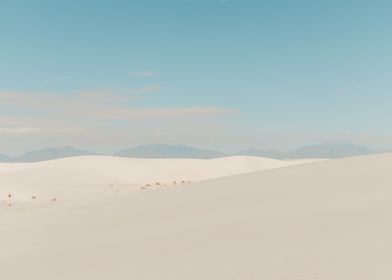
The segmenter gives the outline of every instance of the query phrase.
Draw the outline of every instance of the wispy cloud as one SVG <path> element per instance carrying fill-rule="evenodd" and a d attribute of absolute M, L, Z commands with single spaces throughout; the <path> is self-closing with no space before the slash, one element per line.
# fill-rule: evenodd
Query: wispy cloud
<path fill-rule="evenodd" d="M 158 93 L 161 88 L 157 85 L 150 85 L 145 87 L 125 91 L 93 90 L 64 93 L 32 92 L 20 92 L 0 91 L 0 146 L 3 151 L 23 151 L 41 147 L 61 145 L 73 145 L 92 148 L 96 145 L 102 147 L 125 147 L 145 140 L 144 136 L 153 133 L 169 135 L 173 133 L 202 134 L 213 127 L 220 129 L 227 120 L 236 111 L 222 107 L 206 106 L 148 107 L 139 107 L 135 101 L 146 94 Z M 162 138 L 163 143 L 168 139 Z"/>
<path fill-rule="evenodd" d="M 127 102 L 131 101 L 141 95 L 151 93 L 158 92 L 160 88 L 158 85 L 151 85 L 132 90 L 116 92 L 112 91 L 96 90 L 72 92 L 65 94 L 38 92 L 20 92 L 0 91 L 0 108 L 11 110 L 13 108 L 15 113 L 19 107 L 32 110 L 36 109 L 57 110 L 67 110 L 71 111 L 84 110 L 88 111 L 92 109 L 100 109 L 112 107 L 123 106 Z"/>
<path fill-rule="evenodd" d="M 19 127 L 5 128 L 0 127 L 0 134 L 25 134 L 34 133 L 40 130 L 38 129 L 40 128 L 26 127 Z"/>
<path fill-rule="evenodd" d="M 133 77 L 137 77 L 146 78 L 155 77 L 159 76 L 159 73 L 152 71 L 141 71 L 139 72 L 134 72 L 130 73 L 130 76 Z"/>
<path fill-rule="evenodd" d="M 153 93 L 158 91 L 162 88 L 158 85 L 149 85 L 142 88 L 131 91 L 130 93 L 134 95 L 137 94 L 144 94 Z"/>
<path fill-rule="evenodd" d="M 55 120 L 59 122 L 79 121 L 84 123 L 94 121 L 109 121 L 118 120 L 123 121 L 147 118 L 164 118 L 188 116 L 203 116 L 232 113 L 234 111 L 226 108 L 205 106 L 187 107 L 168 107 L 138 108 L 134 106 L 133 101 L 137 96 L 160 91 L 160 87 L 156 85 L 150 85 L 145 87 L 133 90 L 119 92 L 107 91 L 83 91 L 66 94 L 41 93 L 33 92 L 0 92 L 0 109 L 3 113 L 0 116 L 0 124 L 6 120 L 10 121 L 14 118 L 18 119 L 18 125 L 23 124 L 27 122 L 30 123 L 34 120 Z"/>

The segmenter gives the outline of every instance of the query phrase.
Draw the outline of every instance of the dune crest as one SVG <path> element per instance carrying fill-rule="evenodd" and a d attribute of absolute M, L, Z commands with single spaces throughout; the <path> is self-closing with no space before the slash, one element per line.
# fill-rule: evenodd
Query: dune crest
<path fill-rule="evenodd" d="M 200 159 L 138 159 L 103 156 L 83 156 L 66 158 L 34 163 L 9 163 L 0 165 L 0 200 L 7 206 L 11 203 L 12 209 L 2 207 L 3 211 L 18 210 L 24 210 L 39 206 L 52 205 L 53 197 L 63 202 L 68 201 L 83 201 L 104 198 L 109 195 L 172 187 L 215 178 L 298 164 L 303 162 L 284 161 L 257 157 L 237 156 L 206 160 Z M 9 193 L 13 194 L 12 201 L 3 198 Z"/>

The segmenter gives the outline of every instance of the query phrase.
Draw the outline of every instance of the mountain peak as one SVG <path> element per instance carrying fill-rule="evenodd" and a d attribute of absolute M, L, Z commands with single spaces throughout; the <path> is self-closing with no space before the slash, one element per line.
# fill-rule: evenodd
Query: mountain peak
<path fill-rule="evenodd" d="M 14 159 L 13 160 L 13 161 L 22 162 L 34 162 L 54 159 L 61 158 L 76 156 L 90 155 L 94 155 L 95 153 L 90 151 L 77 149 L 69 146 L 64 146 L 66 147 L 55 147 L 45 148 L 40 150 L 32 151 L 26 153 Z"/>
<path fill-rule="evenodd" d="M 181 144 L 176 145 L 162 144 L 150 144 L 136 147 L 119 151 L 114 154 L 116 156 L 126 157 L 145 158 L 198 158 L 203 159 L 221 157 L 226 154 L 220 152 L 208 150 L 204 150 L 196 148 Z"/>

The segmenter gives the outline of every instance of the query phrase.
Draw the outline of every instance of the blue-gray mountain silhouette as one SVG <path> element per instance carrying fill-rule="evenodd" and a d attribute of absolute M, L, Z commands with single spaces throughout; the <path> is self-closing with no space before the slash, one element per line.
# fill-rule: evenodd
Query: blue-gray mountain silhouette
<path fill-rule="evenodd" d="M 114 154 L 116 156 L 126 157 L 143 158 L 185 158 L 204 159 L 215 158 L 225 156 L 225 154 L 221 152 L 208 150 L 204 150 L 191 147 L 184 145 L 144 145 L 137 147 L 123 150 L 119 151 Z"/>
<path fill-rule="evenodd" d="M 133 148 L 122 150 L 113 154 L 116 156 L 123 157 L 146 158 L 183 158 L 206 159 L 216 158 L 220 157 L 233 155 L 254 156 L 264 157 L 276 159 L 322 158 L 339 158 L 389 152 L 384 150 L 377 150 L 366 147 L 347 144 L 331 144 L 311 145 L 287 152 L 283 152 L 271 150 L 251 149 L 237 153 L 229 154 L 217 151 L 200 149 L 183 145 L 164 145 L 159 144 L 155 145 L 145 145 Z M 98 154 L 91 151 L 78 149 L 71 147 L 57 147 L 28 152 L 18 157 L 9 157 L 5 155 L 0 155 L 0 162 L 35 162 L 61 158 L 77 156 L 96 155 Z"/>
<path fill-rule="evenodd" d="M 0 162 L 8 162 L 12 160 L 8 157 L 8 156 L 0 154 Z"/>
<path fill-rule="evenodd" d="M 244 155 L 266 157 L 278 159 L 288 159 L 311 158 L 324 158 L 328 159 L 349 157 L 379 153 L 388 151 L 377 150 L 362 146 L 358 146 L 350 144 L 321 144 L 319 145 L 309 145 L 292 151 L 286 152 L 282 152 L 271 150 L 266 150 L 250 149 L 236 154 L 240 155 Z"/>
<path fill-rule="evenodd" d="M 96 153 L 89 151 L 76 149 L 72 147 L 59 147 L 55 148 L 48 148 L 40 150 L 28 152 L 18 157 L 10 159 L 12 160 L 10 161 L 19 162 L 36 162 L 40 161 L 56 159 L 61 158 L 77 156 L 92 155 L 96 154 Z"/>

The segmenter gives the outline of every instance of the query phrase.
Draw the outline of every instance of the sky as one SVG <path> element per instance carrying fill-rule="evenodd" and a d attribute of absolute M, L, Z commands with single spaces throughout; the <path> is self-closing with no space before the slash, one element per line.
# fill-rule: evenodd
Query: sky
<path fill-rule="evenodd" d="M 156 143 L 183 144 L 204 148 L 232 151 L 253 148 L 288 150 L 304 145 L 331 142 L 351 143 L 379 148 L 392 148 L 392 32 L 391 1 L 333 0 L 326 1 L 282 0 L 82 0 L 54 1 L 46 0 L 0 0 L 0 153 L 14 155 L 33 149 L 66 145 L 106 152 L 139 145 Z"/>

